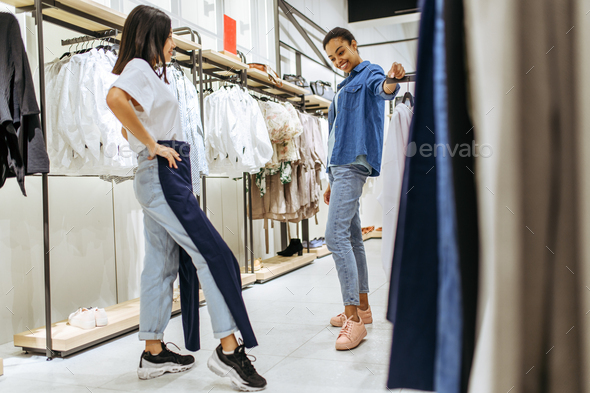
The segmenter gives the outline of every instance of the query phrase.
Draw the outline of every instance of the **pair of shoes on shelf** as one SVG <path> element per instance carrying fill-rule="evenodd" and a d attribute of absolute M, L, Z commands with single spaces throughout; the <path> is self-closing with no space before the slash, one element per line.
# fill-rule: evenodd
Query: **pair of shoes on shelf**
<path fill-rule="evenodd" d="M 333 327 L 341 327 L 341 330 L 337 338 L 335 346 L 336 350 L 346 350 L 356 348 L 367 335 L 367 331 L 365 325 L 373 322 L 371 307 L 364 311 L 359 308 L 357 310 L 359 318 L 358 322 L 354 321 L 352 315 L 349 319 L 343 313 L 331 318 L 330 322 Z"/>
<path fill-rule="evenodd" d="M 317 238 L 310 241 L 310 248 L 317 248 L 322 247 L 325 243 L 325 241 L 322 241 L 322 238 Z"/>
<path fill-rule="evenodd" d="M 264 267 L 260 258 L 256 258 L 254 261 L 254 272 L 260 271 L 263 267 Z M 244 273 L 251 273 L 250 270 L 250 264 L 247 269 L 243 266 L 240 267 L 241 272 Z"/>
<path fill-rule="evenodd" d="M 297 253 L 299 257 L 303 255 L 303 245 L 300 239 L 291 239 L 291 241 L 288 247 L 284 250 L 277 253 L 277 254 L 281 256 L 290 257 Z"/>
<path fill-rule="evenodd" d="M 373 231 L 374 231 L 375 227 L 373 226 L 369 226 L 371 227 L 363 227 L 362 230 L 362 234 L 364 235 L 369 233 Z"/>
<path fill-rule="evenodd" d="M 245 346 L 241 344 L 235 350 L 233 354 L 227 355 L 224 353 L 221 345 L 218 346 L 207 362 L 209 369 L 216 374 L 222 377 L 228 377 L 236 388 L 241 391 L 256 391 L 263 390 L 267 384 L 266 380 L 258 374 L 245 350 Z M 161 343 L 162 349 L 157 355 L 153 355 L 149 352 L 144 351 L 141 356 L 138 371 L 138 377 L 143 380 L 155 378 L 167 373 L 175 373 L 187 371 L 194 366 L 195 360 L 193 356 L 189 355 L 182 355 L 171 351 L 167 348 L 167 344 Z"/>
<path fill-rule="evenodd" d="M 315 238 L 309 242 L 309 248 L 319 248 L 325 245 L 325 238 L 321 237 L 319 238 Z M 307 248 L 307 241 L 303 241 L 302 244 L 304 248 Z"/>
<path fill-rule="evenodd" d="M 69 315 L 68 322 L 69 325 L 77 327 L 84 329 L 92 329 L 96 327 L 102 327 L 108 325 L 108 317 L 106 312 L 104 308 L 89 307 L 91 308 L 80 308 L 76 311 Z"/>

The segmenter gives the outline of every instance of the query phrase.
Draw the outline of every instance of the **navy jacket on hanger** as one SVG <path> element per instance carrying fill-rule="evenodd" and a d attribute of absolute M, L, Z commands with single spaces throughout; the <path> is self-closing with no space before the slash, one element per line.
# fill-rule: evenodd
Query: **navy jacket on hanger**
<path fill-rule="evenodd" d="M 433 97 L 433 66 L 434 0 L 425 0 L 422 5 L 418 53 L 417 78 L 415 90 L 415 106 L 410 133 L 408 152 L 406 160 L 401 196 L 391 280 L 388 318 L 394 326 L 388 388 L 409 388 L 434 392 L 438 278 L 436 160 L 432 150 L 435 140 Z"/>

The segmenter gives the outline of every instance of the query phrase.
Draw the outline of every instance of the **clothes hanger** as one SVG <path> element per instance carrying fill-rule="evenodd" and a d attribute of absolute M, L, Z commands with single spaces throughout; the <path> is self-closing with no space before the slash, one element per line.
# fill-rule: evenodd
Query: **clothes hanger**
<path fill-rule="evenodd" d="M 404 95 L 401 102 L 405 104 L 407 100 L 408 102 L 409 100 L 411 108 L 412 107 L 414 107 L 414 98 L 412 94 L 410 93 L 409 88 L 409 80 L 407 83 L 407 90 Z"/>

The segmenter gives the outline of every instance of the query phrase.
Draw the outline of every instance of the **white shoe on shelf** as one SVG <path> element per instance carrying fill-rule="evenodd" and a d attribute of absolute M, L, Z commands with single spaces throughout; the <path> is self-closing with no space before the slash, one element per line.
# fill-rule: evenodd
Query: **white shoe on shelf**
<path fill-rule="evenodd" d="M 68 319 L 68 323 L 72 326 L 84 329 L 91 329 L 96 327 L 95 313 L 93 310 L 89 310 L 85 308 L 80 308 L 72 314 L 71 313 Z"/>
<path fill-rule="evenodd" d="M 102 327 L 107 326 L 108 322 L 108 318 L 107 313 L 104 308 L 100 308 L 94 307 L 90 309 L 92 310 L 90 311 L 94 311 L 96 326 L 98 327 Z"/>

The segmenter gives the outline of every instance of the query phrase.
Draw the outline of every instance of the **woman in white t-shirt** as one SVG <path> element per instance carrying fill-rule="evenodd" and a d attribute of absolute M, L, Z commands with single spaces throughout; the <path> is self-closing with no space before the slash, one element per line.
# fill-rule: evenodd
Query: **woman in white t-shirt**
<path fill-rule="evenodd" d="M 164 331 L 170 319 L 173 299 L 173 284 L 179 270 L 179 245 L 190 256 L 198 274 L 198 279 L 204 291 L 215 337 L 222 342 L 208 361 L 209 368 L 218 375 L 231 378 L 233 384 L 241 390 L 254 391 L 264 389 L 266 382 L 255 370 L 245 352 L 245 345 L 251 347 L 257 344 L 249 323 L 241 295 L 241 284 L 238 284 L 239 270 L 234 256 L 202 212 L 192 194 L 177 193 L 171 196 L 183 195 L 186 210 L 179 209 L 170 199 L 169 187 L 174 187 L 189 162 L 189 154 L 158 141 L 170 141 L 173 146 L 182 134 L 178 102 L 166 86 L 166 65 L 171 59 L 175 45 L 172 37 L 171 20 L 164 12 L 150 6 L 138 6 L 129 15 L 124 26 L 119 57 L 112 73 L 120 75 L 108 93 L 107 104 L 123 125 L 122 133 L 129 142 L 132 150 L 138 154 L 138 169 L 134 183 L 135 193 L 144 213 L 146 254 L 141 280 L 140 325 L 139 338 L 146 341 L 145 350 L 142 354 L 138 374 L 140 379 L 150 379 L 168 372 L 186 371 L 194 365 L 194 356 L 177 354 L 169 350 L 163 342 Z M 239 345 L 234 333 L 240 330 L 245 343 Z M 211 257 L 210 242 L 216 242 L 214 250 L 218 255 Z M 188 182 L 181 187 L 191 188 L 189 167 Z M 189 288 L 188 293 L 198 293 L 198 288 Z M 184 147 L 189 147 L 185 142 L 177 142 Z M 159 76 L 155 69 L 162 69 Z M 189 223 L 183 215 L 189 215 Z"/>

